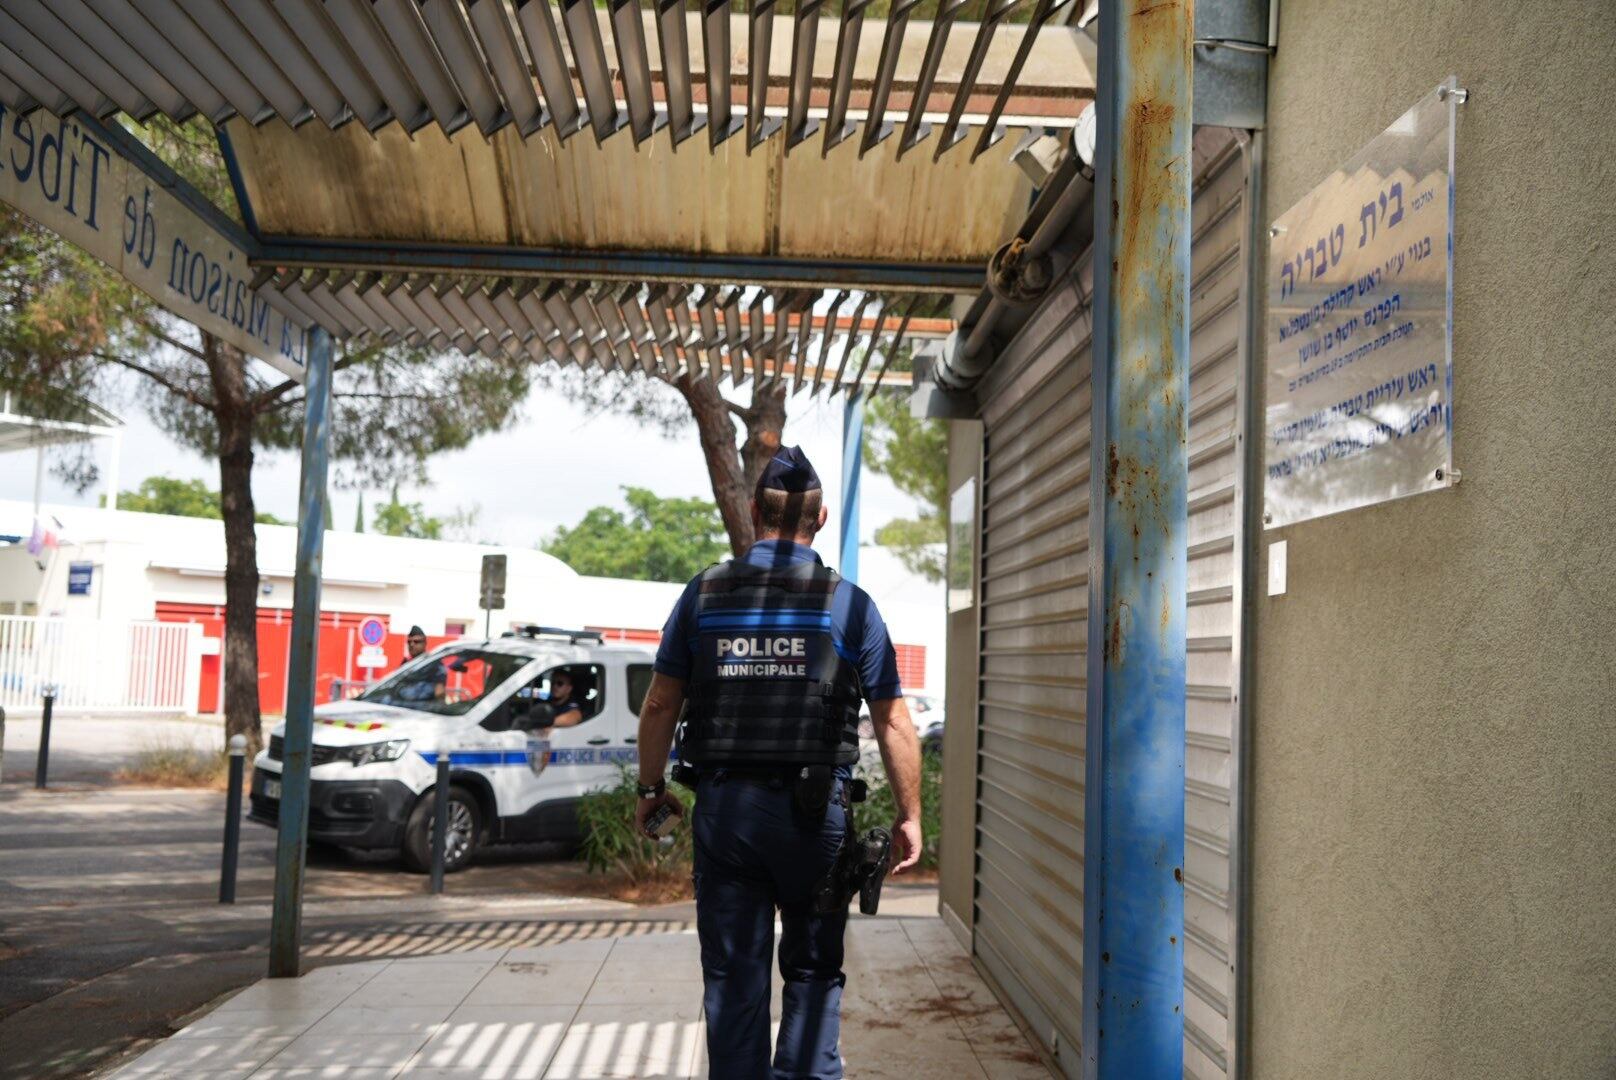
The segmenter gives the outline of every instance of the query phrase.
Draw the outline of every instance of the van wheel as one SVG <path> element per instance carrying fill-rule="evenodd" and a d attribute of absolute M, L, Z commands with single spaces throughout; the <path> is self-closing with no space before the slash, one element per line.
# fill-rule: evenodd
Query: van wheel
<path fill-rule="evenodd" d="M 480 810 L 474 797 L 464 788 L 452 786 L 449 790 L 448 821 L 444 868 L 446 873 L 458 871 L 470 863 L 477 847 L 482 827 Z M 436 796 L 436 791 L 418 800 L 408 821 L 402 854 L 408 868 L 417 872 L 430 872 L 432 855 L 432 841 Z"/>

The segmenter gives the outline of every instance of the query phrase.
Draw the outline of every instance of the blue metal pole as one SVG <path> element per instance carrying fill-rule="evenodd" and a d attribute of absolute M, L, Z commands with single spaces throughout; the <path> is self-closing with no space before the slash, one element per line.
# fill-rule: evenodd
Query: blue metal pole
<path fill-rule="evenodd" d="M 1189 327 L 1192 0 L 1162 0 L 1137 13 L 1119 0 L 1101 0 L 1097 92 L 1098 145 L 1094 199 L 1093 410 L 1084 862 L 1083 1062 L 1086 1080 L 1178 1080 L 1183 1068 L 1183 920 L 1187 426 Z"/>
<path fill-rule="evenodd" d="M 845 399 L 842 450 L 842 504 L 840 520 L 840 555 L 837 570 L 845 580 L 856 583 L 858 578 L 859 536 L 859 510 L 863 447 L 864 413 L 865 405 L 863 393 L 851 392 Z"/>
<path fill-rule="evenodd" d="M 316 326 L 309 330 L 305 379 L 305 406 L 292 624 L 285 718 L 285 728 L 269 964 L 269 977 L 296 977 L 300 972 L 300 928 L 309 798 L 309 778 L 321 584 L 321 572 L 329 448 L 332 339 L 324 329 Z"/>

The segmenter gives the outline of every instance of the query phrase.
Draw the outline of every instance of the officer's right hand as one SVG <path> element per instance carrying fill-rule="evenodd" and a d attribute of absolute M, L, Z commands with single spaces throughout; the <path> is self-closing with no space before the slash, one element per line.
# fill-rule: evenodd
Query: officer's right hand
<path fill-rule="evenodd" d="M 649 815 L 665 804 L 671 806 L 675 816 L 683 818 L 684 814 L 684 807 L 675 795 L 670 791 L 664 791 L 660 796 L 638 798 L 635 813 L 635 830 L 642 836 L 649 836 L 644 827 Z"/>
<path fill-rule="evenodd" d="M 900 818 L 894 822 L 891 830 L 892 838 L 890 857 L 891 875 L 897 875 L 916 864 L 920 856 L 922 841 L 922 831 L 918 820 Z"/>

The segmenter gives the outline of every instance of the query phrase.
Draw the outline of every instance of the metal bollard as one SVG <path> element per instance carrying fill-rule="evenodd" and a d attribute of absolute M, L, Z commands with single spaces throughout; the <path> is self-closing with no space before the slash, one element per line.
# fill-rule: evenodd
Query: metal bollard
<path fill-rule="evenodd" d="M 440 751 L 436 764 L 436 786 L 434 796 L 430 890 L 433 895 L 443 894 L 450 781 L 450 764 L 448 751 Z"/>
<path fill-rule="evenodd" d="M 53 708 L 56 692 L 54 686 L 47 686 L 42 693 L 42 724 L 36 766 L 35 789 L 44 789 L 47 783 L 49 748 Z"/>
<path fill-rule="evenodd" d="M 235 903 L 242 800 L 242 791 L 247 740 L 241 733 L 231 736 L 228 745 L 229 763 L 226 817 L 223 844 L 219 901 L 222 905 Z"/>

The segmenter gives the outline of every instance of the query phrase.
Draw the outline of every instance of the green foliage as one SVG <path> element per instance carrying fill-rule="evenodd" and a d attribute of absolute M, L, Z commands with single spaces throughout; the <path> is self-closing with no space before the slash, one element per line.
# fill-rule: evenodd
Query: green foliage
<path fill-rule="evenodd" d="M 575 527 L 560 527 L 539 547 L 585 575 L 682 583 L 729 553 L 726 534 L 715 504 L 698 498 L 663 498 L 644 488 L 623 487 L 629 513 L 605 505 L 590 509 Z"/>
<path fill-rule="evenodd" d="M 921 806 L 922 848 L 918 869 L 933 870 L 937 868 L 940 848 L 942 760 L 938 753 L 922 753 Z M 897 815 L 896 801 L 881 767 L 867 770 L 861 766 L 858 771 L 869 787 L 869 796 L 866 801 L 854 806 L 855 828 L 861 835 L 870 828 L 879 827 L 890 828 Z"/>
<path fill-rule="evenodd" d="M 671 834 L 673 843 L 665 845 L 654 842 L 639 833 L 633 824 L 637 802 L 637 776 L 626 766 L 620 766 L 618 781 L 611 786 L 586 793 L 579 802 L 578 815 L 584 835 L 582 849 L 588 868 L 594 872 L 618 872 L 635 886 L 689 878 L 693 862 L 693 843 L 690 822 L 695 797 L 674 785 L 668 786 L 685 808 L 685 817 Z"/>
<path fill-rule="evenodd" d="M 372 524 L 374 532 L 382 535 L 420 539 L 438 540 L 442 538 L 443 520 L 427 515 L 420 503 L 400 503 L 395 487 L 390 502 L 381 505 L 374 512 Z"/>
<path fill-rule="evenodd" d="M 895 519 L 878 528 L 875 542 L 891 549 L 909 570 L 937 583 L 945 579 L 945 530 L 948 514 L 947 465 L 947 429 L 940 421 L 912 417 L 905 397 L 893 395 L 877 395 L 866 404 L 865 431 L 866 464 L 873 471 L 889 477 L 900 490 L 921 504 L 917 518 Z"/>
<path fill-rule="evenodd" d="M 136 489 L 119 492 L 118 509 L 137 512 L 214 519 L 221 519 L 220 493 L 199 479 L 182 480 L 163 476 L 146 477 Z M 263 524 L 289 524 L 266 512 L 258 512 L 254 519 Z"/>

